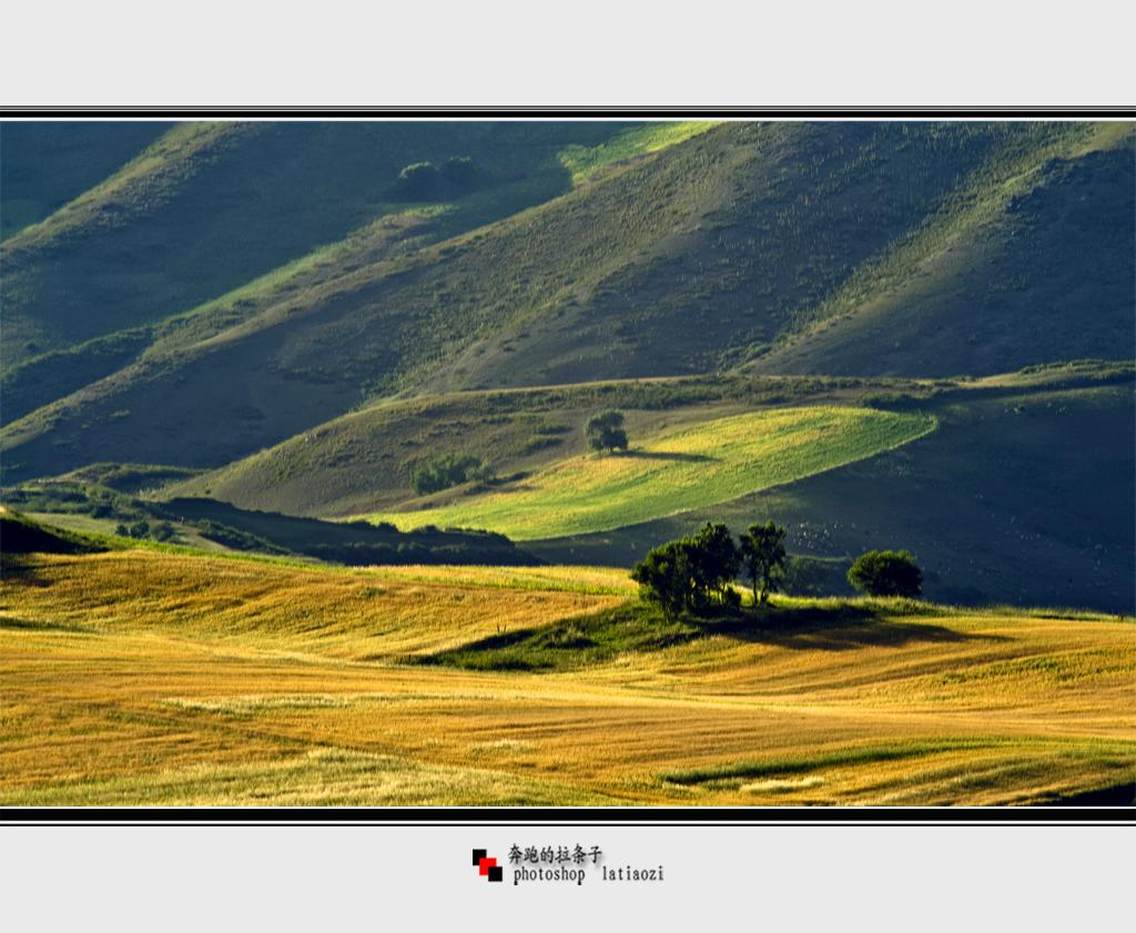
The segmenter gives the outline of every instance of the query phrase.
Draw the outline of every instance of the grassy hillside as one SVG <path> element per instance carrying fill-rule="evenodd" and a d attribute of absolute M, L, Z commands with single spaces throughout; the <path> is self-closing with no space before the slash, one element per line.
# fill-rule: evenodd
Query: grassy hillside
<path fill-rule="evenodd" d="M 667 428 L 772 406 L 791 404 L 847 403 L 872 392 L 908 390 L 919 383 L 909 380 L 767 376 L 763 377 L 692 377 L 588 383 L 524 389 L 471 391 L 380 402 L 333 420 L 264 451 L 166 488 L 159 495 L 211 496 L 244 507 L 315 516 L 344 516 L 395 508 L 416 496 L 409 480 L 414 467 L 433 457 L 468 454 L 479 458 L 500 478 L 526 473 L 586 451 L 583 429 L 587 419 L 599 409 L 613 407 L 624 410 L 632 437 L 641 438 Z"/>
<path fill-rule="evenodd" d="M 220 295 L 412 202 L 448 203 L 490 188 L 502 189 L 494 209 L 482 201 L 474 226 L 564 191 L 572 182 L 557 155 L 566 145 L 592 146 L 616 134 L 623 126 L 610 123 L 494 124 L 458 123 L 209 123 L 176 125 L 130 162 L 52 215 L 6 241 L 2 250 L 6 269 L 4 293 L 13 342 L 5 357 L 6 367 L 38 352 L 67 347 L 126 327 L 156 321 Z M 426 193 L 399 188 L 399 171 L 410 163 L 429 161 L 439 164 L 452 157 L 472 157 L 477 177 L 461 189 Z"/>
<path fill-rule="evenodd" d="M 915 375 L 990 374 L 1037 363 L 1097 356 L 1124 358 L 1136 340 L 1136 280 L 1132 267 L 1136 240 L 1136 134 L 1131 123 L 1111 123 L 1082 139 L 1061 136 L 1035 149 L 1009 149 L 981 171 L 921 225 L 853 277 L 754 365 L 758 371 Z"/>
<path fill-rule="evenodd" d="M 1136 536 L 1133 526 L 1134 422 L 1131 366 L 1086 362 L 971 380 L 879 380 L 766 377 L 752 380 L 694 378 L 448 395 L 372 406 L 217 471 L 196 477 L 162 494 L 210 495 L 250 508 L 327 516 L 396 511 L 415 500 L 408 478 L 413 465 L 435 455 L 469 453 L 484 459 L 500 476 L 529 481 L 556 463 L 584 454 L 582 427 L 590 413 L 610 405 L 626 410 L 632 440 L 785 405 L 850 404 L 934 416 L 940 427 L 935 433 L 866 460 L 741 499 L 637 524 L 625 516 L 622 529 L 526 543 L 525 548 L 551 561 L 631 566 L 654 544 L 688 532 L 706 520 L 726 520 L 737 530 L 768 516 L 788 525 L 791 552 L 816 559 L 793 578 L 798 592 L 843 592 L 849 560 L 869 547 L 891 545 L 913 548 L 927 570 L 930 596 L 949 602 L 1082 605 L 1128 612 L 1136 610 L 1130 579 Z M 460 508 L 466 488 L 438 497 Z"/>
<path fill-rule="evenodd" d="M 119 169 L 170 127 L 166 122 L 29 122 L 1 121 L 0 126 L 0 239 L 6 239 L 26 227 L 41 221 Z"/>
<path fill-rule="evenodd" d="M 22 513 L 0 510 L 5 519 L 3 550 L 21 554 L 30 550 L 59 550 L 32 546 L 39 540 L 74 539 L 72 532 L 96 536 L 95 544 L 123 547 L 142 540 L 149 546 L 173 545 L 274 555 L 347 565 L 468 564 L 508 566 L 541 564 L 502 535 L 480 531 L 443 531 L 430 527 L 402 533 L 392 525 L 363 522 L 329 522 L 262 511 L 241 510 L 232 505 L 203 498 L 176 498 L 158 503 L 141 500 L 98 485 L 56 480 L 1 491 L 4 501 Z M 39 527 L 40 520 L 52 527 Z"/>
<path fill-rule="evenodd" d="M 808 569 L 821 592 L 842 592 L 849 560 L 869 548 L 887 546 L 912 549 L 925 571 L 928 597 L 952 603 L 1087 606 L 1110 611 L 1136 612 L 1132 578 L 1136 557 L 1136 493 L 1132 480 L 1136 472 L 1136 424 L 1131 367 L 1112 370 L 1082 365 L 972 381 L 924 398 L 884 393 L 875 403 L 903 410 L 914 409 L 936 417 L 937 430 L 909 444 L 853 464 L 721 505 L 600 534 L 526 543 L 526 548 L 549 560 L 627 566 L 654 543 L 689 532 L 707 519 L 724 520 L 737 531 L 756 519 L 772 518 L 787 527 L 790 552 L 823 560 Z M 808 578 L 796 581 L 808 591 Z"/>
<path fill-rule="evenodd" d="M 405 529 L 430 525 L 487 528 L 520 540 L 602 531 L 696 508 L 706 508 L 770 486 L 789 482 L 900 446 L 934 429 L 933 419 L 854 408 L 817 406 L 805 408 L 787 408 L 713 419 L 644 438 L 624 453 L 582 455 L 558 462 L 496 490 L 465 495 L 446 505 L 369 516 L 373 521 L 390 521 Z"/>
<path fill-rule="evenodd" d="M 298 247 L 271 268 L 231 249 L 217 270 L 241 265 L 241 290 L 214 297 L 174 320 L 133 326 L 28 362 L 5 387 L 17 414 L 129 360 L 137 360 L 8 426 L 1 441 L 11 462 L 32 473 L 112 459 L 214 467 L 297 434 L 373 398 L 404 392 L 705 372 L 762 356 L 817 320 L 832 322 L 870 298 L 922 273 L 917 258 L 935 254 L 945 237 L 978 242 L 999 222 L 1007 241 L 1036 228 L 1039 237 L 992 269 L 1002 285 L 1028 277 L 1050 311 L 1050 327 L 1027 326 L 1012 303 L 1004 315 L 984 290 L 971 304 L 988 327 L 1013 335 L 1015 361 L 1048 361 L 1059 336 L 1067 356 L 1112 355 L 1125 345 L 1129 255 L 1125 255 L 1123 124 L 726 124 L 690 136 L 629 131 L 591 146 L 586 159 L 563 137 L 535 144 L 517 123 L 510 155 L 540 153 L 547 168 L 451 202 L 425 204 L 370 202 L 371 221 L 352 215 L 354 234 L 313 254 Z M 1084 224 L 1077 251 L 1067 251 L 1044 230 L 1061 229 L 1072 199 L 1100 224 Z M 942 361 L 959 360 L 972 335 L 944 322 Z M 1078 281 L 1096 283 L 1070 291 L 1078 262 L 1094 263 L 1106 256 Z M 574 188 L 569 165 L 601 166 Z M 998 353 L 962 370 L 991 372 Z M 1045 195 L 1016 214 L 1014 198 Z M 226 238 L 206 237 L 211 249 L 225 248 Z M 506 195 L 518 183 L 533 197 Z M 1085 315 L 1098 315 L 1101 326 L 1084 327 Z"/>
<path fill-rule="evenodd" d="M 669 134 L 611 123 L 515 125 L 499 124 L 190 124 L 177 126 L 127 166 L 3 247 L 8 338 L 3 355 L 4 420 L 9 421 L 126 365 L 148 349 L 200 340 L 252 315 L 266 303 L 294 298 L 302 287 L 476 227 L 553 196 L 623 160 L 705 129 L 703 125 L 673 124 Z M 429 190 L 407 190 L 397 178 L 404 165 L 431 159 L 444 167 L 449 158 L 471 158 L 471 175 L 459 184 L 442 181 Z M 570 152 L 586 163 L 574 172 L 565 162 Z"/>
<path fill-rule="evenodd" d="M 79 557 L 47 555 L 32 560 L 28 578 L 0 580 L 0 644 L 7 739 L 0 747 L 0 801 L 6 804 L 543 804 L 608 803 L 739 804 L 779 803 L 930 804 L 1035 803 L 1136 781 L 1136 739 L 1130 717 L 1136 661 L 1135 621 L 1083 614 L 998 610 L 976 612 L 884 601 L 779 602 L 765 624 L 713 627 L 668 647 L 644 642 L 539 673 L 496 669 L 470 670 L 447 661 L 503 633 L 567 632 L 550 651 L 575 656 L 574 638 L 601 636 L 602 619 L 632 611 L 622 571 L 432 569 L 322 570 L 256 562 L 127 551 Z"/>

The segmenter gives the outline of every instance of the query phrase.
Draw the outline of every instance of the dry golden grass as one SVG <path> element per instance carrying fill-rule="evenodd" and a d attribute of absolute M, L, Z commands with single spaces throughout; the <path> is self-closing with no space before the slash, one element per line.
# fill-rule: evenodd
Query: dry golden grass
<path fill-rule="evenodd" d="M 963 611 L 879 605 L 862 620 L 718 635 L 565 673 L 473 672 L 406 662 L 411 657 L 618 604 L 632 592 L 618 571 L 569 568 L 390 568 L 330 570 L 215 557 L 128 551 L 76 557 L 36 556 L 22 573 L 6 572 L 0 591 L 0 798 L 3 804 L 507 804 L 1027 803 L 1134 780 L 1136 768 L 1136 627 L 1131 619 L 1011 610 Z"/>

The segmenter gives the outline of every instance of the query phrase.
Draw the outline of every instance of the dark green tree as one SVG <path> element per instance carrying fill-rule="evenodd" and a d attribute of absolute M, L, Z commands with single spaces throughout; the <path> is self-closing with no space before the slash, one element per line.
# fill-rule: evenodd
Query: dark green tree
<path fill-rule="evenodd" d="M 458 192 L 468 191 L 475 187 L 477 179 L 477 169 L 471 157 L 451 157 L 444 162 L 439 170 L 440 178 L 452 189 Z"/>
<path fill-rule="evenodd" d="M 624 416 L 621 412 L 613 410 L 606 410 L 591 417 L 585 427 L 585 435 L 589 445 L 593 449 L 598 451 L 619 449 L 626 450 L 628 446 L 627 434 L 623 428 Z"/>
<path fill-rule="evenodd" d="M 682 611 L 699 612 L 704 610 L 712 603 L 727 606 L 737 606 L 740 600 L 730 585 L 736 576 L 740 565 L 740 555 L 727 527 L 719 523 L 707 523 L 696 535 L 668 542 L 653 549 L 632 570 L 631 577 L 639 583 L 644 599 L 659 604 L 668 619 L 675 619 Z"/>
<path fill-rule="evenodd" d="M 766 603 L 770 592 L 776 589 L 784 575 L 787 555 L 785 546 L 786 530 L 770 520 L 763 524 L 753 524 L 740 537 L 741 562 L 752 584 L 755 606 Z"/>
<path fill-rule="evenodd" d="M 909 551 L 873 550 L 863 554 L 855 560 L 848 572 L 847 579 L 856 590 L 875 596 L 899 596 L 913 598 L 920 596 L 922 591 L 922 571 Z"/>
<path fill-rule="evenodd" d="M 439 184 L 439 174 L 437 169 L 430 161 L 408 164 L 400 172 L 397 184 L 397 194 L 409 200 L 431 200 L 437 195 Z"/>
<path fill-rule="evenodd" d="M 152 537 L 158 541 L 166 541 L 174 538 L 176 533 L 173 525 L 169 522 L 163 522 L 152 530 Z"/>
<path fill-rule="evenodd" d="M 631 578 L 640 584 L 641 595 L 648 601 L 658 604 L 667 619 L 673 620 L 684 610 L 692 608 L 693 598 L 692 578 L 693 572 L 689 542 L 685 540 L 675 540 L 654 548 L 632 569 Z"/>
<path fill-rule="evenodd" d="M 692 565 L 693 589 L 696 600 L 705 601 L 710 595 L 720 603 L 728 604 L 732 601 L 728 594 L 735 592 L 729 587 L 738 574 L 741 564 L 741 557 L 726 524 L 707 522 L 693 538 L 689 539 Z"/>

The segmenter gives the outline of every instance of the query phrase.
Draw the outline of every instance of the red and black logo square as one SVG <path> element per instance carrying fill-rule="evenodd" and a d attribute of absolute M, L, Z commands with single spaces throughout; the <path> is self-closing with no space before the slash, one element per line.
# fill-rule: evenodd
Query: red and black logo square
<path fill-rule="evenodd" d="M 486 877 L 489 882 L 503 882 L 503 868 L 498 865 L 496 857 L 489 857 L 486 849 L 472 849 L 472 864 L 478 868 L 479 875 Z"/>

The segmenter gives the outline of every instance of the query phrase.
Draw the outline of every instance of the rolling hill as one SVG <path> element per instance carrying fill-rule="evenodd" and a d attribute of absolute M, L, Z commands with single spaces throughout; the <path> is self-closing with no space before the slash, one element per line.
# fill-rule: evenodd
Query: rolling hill
<path fill-rule="evenodd" d="M 154 495 L 211 496 L 242 507 L 321 517 L 341 517 L 401 507 L 417 495 L 411 487 L 410 475 L 418 464 L 443 455 L 475 455 L 499 478 L 524 475 L 586 450 L 582 429 L 587 418 L 599 408 L 614 407 L 626 412 L 629 430 L 635 441 L 664 429 L 785 404 L 851 403 L 872 391 L 897 391 L 914 386 L 915 380 L 748 376 L 744 377 L 684 377 L 664 379 L 610 381 L 521 389 L 471 391 L 382 401 L 352 412 L 251 456 L 170 484 Z"/>
<path fill-rule="evenodd" d="M 1131 804 L 1136 783 L 1132 710 L 1136 667 L 1136 124 L 1128 122 L 421 121 L 0 124 L 0 669 L 4 698 L 0 804 L 270 804 Z M 786 577 L 768 605 L 726 593 L 667 616 L 630 580 L 629 568 L 654 546 L 716 520 L 737 532 L 770 518 L 787 529 Z M 850 597 L 845 573 L 854 557 L 875 547 L 914 551 L 927 600 Z M 584 424 L 605 408 L 624 413 L 630 448 L 602 456 L 587 449 Z M 693 585 L 680 559 L 673 590 Z"/>
<path fill-rule="evenodd" d="M 9 322 L 2 371 L 6 422 L 107 375 L 170 342 L 185 344 L 218 332 L 261 309 L 266 302 L 288 299 L 301 287 L 478 226 L 552 196 L 604 169 L 607 162 L 656 149 L 706 128 L 704 124 L 674 124 L 654 133 L 620 124 L 547 125 L 522 131 L 507 124 L 223 124 L 179 124 L 126 166 L 42 222 L 4 243 L 0 256 L 6 271 L 2 286 Z M 407 190 L 398 178 L 401 168 L 431 160 L 469 159 L 471 167 L 460 184 L 441 181 L 428 190 Z"/>
<path fill-rule="evenodd" d="M 874 545 L 912 548 L 928 571 L 927 592 L 935 599 L 964 604 L 1081 605 L 1112 611 L 1136 612 L 1131 576 L 1136 562 L 1136 531 L 1129 517 L 1136 511 L 1136 439 L 1132 365 L 1083 362 L 977 379 L 927 380 L 794 377 L 692 378 L 587 384 L 553 388 L 460 393 L 376 404 L 240 461 L 158 489 L 155 496 L 211 496 L 245 507 L 332 518 L 372 513 L 400 523 L 470 524 L 525 537 L 525 549 L 551 562 L 631 566 L 654 544 L 690 532 L 707 520 L 724 520 L 737 532 L 756 520 L 774 519 L 788 527 L 791 553 L 810 560 L 792 584 L 797 592 L 846 592 L 844 573 L 853 556 Z M 577 510 L 598 508 L 595 495 L 526 516 L 525 503 L 541 503 L 532 487 L 578 461 L 585 470 L 567 479 L 569 493 L 599 460 L 584 449 L 582 424 L 595 409 L 613 406 L 625 411 L 633 448 L 652 445 L 651 438 L 690 430 L 705 437 L 710 457 L 718 456 L 713 425 L 723 419 L 773 417 L 801 406 L 836 405 L 935 419 L 935 432 L 845 466 L 822 446 L 807 451 L 818 467 L 799 477 L 785 476 L 766 491 L 748 495 L 763 486 L 760 461 L 749 459 L 764 439 L 759 429 L 737 455 L 737 488 L 706 485 L 702 504 L 676 497 L 665 483 L 638 482 L 618 497 L 612 527 L 584 534 L 571 529 Z M 414 464 L 450 453 L 482 457 L 500 479 L 492 485 L 470 483 L 422 498 L 409 485 Z M 647 467 L 686 467 L 632 456 L 625 466 L 647 481 Z M 525 524 L 535 519 L 547 528 L 541 541 Z M 654 503 L 653 521 L 635 510 Z"/>
<path fill-rule="evenodd" d="M 926 571 L 925 591 L 931 599 L 966 605 L 990 604 L 1092 606 L 1103 611 L 1136 612 L 1133 572 L 1136 562 L 1136 411 L 1131 366 L 1087 379 L 1092 367 L 1064 367 L 970 381 L 922 399 L 888 394 L 875 403 L 934 416 L 937 430 L 908 444 L 858 462 L 708 508 L 602 533 L 526 542 L 525 548 L 547 560 L 628 566 L 655 542 L 686 534 L 707 520 L 724 521 L 738 532 L 755 520 L 774 519 L 787 528 L 790 552 L 813 559 L 793 585 L 797 593 L 849 592 L 843 576 L 853 557 L 874 546 L 904 547 L 914 552 Z"/>
<path fill-rule="evenodd" d="M 941 576 L 930 591 L 956 601 L 1073 602 L 1130 609 L 1131 523 L 1107 502 L 1129 502 L 1130 388 L 1064 384 L 1060 365 L 1037 376 L 998 376 L 1024 366 L 1081 359 L 1130 360 L 1135 339 L 1133 126 L 1127 123 L 683 123 L 665 124 L 182 124 L 109 142 L 89 130 L 90 165 L 0 192 L 39 205 L 0 246 L 5 327 L 0 354 L 0 464 L 6 484 L 92 469 L 168 478 L 147 497 L 211 497 L 241 508 L 321 519 L 432 508 L 419 519 L 506 527 L 552 559 L 626 564 L 673 530 L 721 511 L 737 523 L 766 511 L 795 525 L 790 542 L 838 587 L 843 563 L 869 540 L 912 546 Z M 598 407 L 623 407 L 638 439 L 795 405 L 860 405 L 887 412 L 889 394 L 916 399 L 897 415 L 935 417 L 941 431 L 860 463 L 804 476 L 756 495 L 752 476 L 712 497 L 587 524 L 520 529 L 505 512 L 481 511 L 477 490 L 464 486 L 421 501 L 408 486 L 411 471 L 434 455 L 471 454 L 496 472 L 495 500 L 582 454 L 579 426 Z M 4 135 L 25 172 L 37 144 L 53 166 L 59 137 Z M 883 490 L 908 496 L 900 512 L 881 504 Z M 415 183 L 402 170 L 424 161 L 436 166 Z M 1022 510 L 1033 516 L 1028 534 L 1007 526 Z"/>
<path fill-rule="evenodd" d="M 126 328 L 161 321 L 250 282 L 413 203 L 447 204 L 472 196 L 475 206 L 463 205 L 468 224 L 486 223 L 498 211 L 517 210 L 567 189 L 572 173 L 556 156 L 566 146 L 599 143 L 619 132 L 621 124 L 565 123 L 528 126 L 476 123 L 253 123 L 177 124 L 126 164 L 45 218 L 3 241 L 4 293 L 11 331 L 6 367 L 45 351 L 62 349 Z M 467 185 L 426 194 L 399 188 L 399 172 L 407 165 L 429 161 L 440 164 L 453 157 L 473 159 L 474 177 Z"/>
<path fill-rule="evenodd" d="M 1101 347 L 1126 345 L 1131 341 L 1136 293 L 1124 274 L 1136 249 L 1136 230 L 1130 220 L 1136 210 L 1136 162 L 1130 136 L 1119 137 L 1121 144 L 1077 154 L 1054 155 L 998 185 L 975 186 L 950 213 L 935 218 L 818 311 L 818 322 L 803 328 L 753 365 L 760 372 L 816 372 L 937 376 L 965 373 L 984 375 L 1014 370 L 1029 364 L 1098 355 Z M 1121 132 L 1122 124 L 1107 128 L 1104 138 Z"/>
<path fill-rule="evenodd" d="M 508 148 L 510 163 L 484 141 L 447 136 L 432 149 L 390 145 L 389 165 L 349 198 L 329 180 L 284 203 L 298 231 L 277 242 L 284 206 L 267 196 L 249 204 L 245 184 L 262 157 L 291 166 L 275 183 L 294 189 L 296 176 L 342 144 L 349 165 L 377 159 L 366 140 L 335 144 L 337 130 L 324 128 L 310 150 L 281 129 L 259 148 L 259 130 L 206 127 L 154 145 L 223 149 L 215 162 L 184 155 L 189 181 L 127 203 L 97 248 L 72 248 L 101 275 L 129 262 L 128 286 L 139 289 L 148 262 L 160 268 L 164 283 L 143 289 L 145 303 L 112 293 L 116 311 L 96 316 L 98 334 L 78 321 L 74 301 L 98 290 L 73 280 L 66 300 L 51 299 L 40 259 L 112 193 L 150 176 L 137 168 L 4 243 L 13 327 L 5 344 L 5 396 L 14 401 L 1 439 L 8 477 L 19 478 L 110 459 L 212 468 L 296 435 L 372 399 L 401 393 L 711 372 L 736 365 L 803 371 L 989 374 L 1021 365 L 1084 357 L 1125 358 L 1132 344 L 1131 127 L 1127 124 L 730 124 L 662 141 L 647 138 L 605 148 L 559 137 Z M 455 202 L 383 202 L 361 192 L 392 184 L 404 159 L 468 152 L 484 162 L 494 183 Z M 192 234 L 184 263 L 212 271 L 192 287 L 171 284 L 183 260 L 147 259 L 129 237 L 156 238 L 171 251 Z M 904 322 L 878 325 L 902 340 L 879 362 L 864 327 L 889 300 Z M 212 208 L 220 190 L 253 226 L 206 235 L 200 226 L 226 217 Z M 48 328 L 67 347 L 28 358 L 19 334 Z M 983 289 L 981 276 L 946 260 L 966 255 L 997 276 L 998 289 Z M 521 149 L 548 171 L 510 182 Z M 842 326 L 849 337 L 810 365 L 799 354 L 835 339 Z M 227 166 L 199 205 L 193 191 Z M 580 177 L 580 146 L 600 168 Z M 237 236 L 260 244 L 254 257 L 230 243 Z M 118 266 L 102 253 L 122 235 Z M 1067 220 L 1079 240 L 1074 251 L 1062 239 Z M 937 333 L 930 372 L 925 339 Z"/>
<path fill-rule="evenodd" d="M 953 609 L 898 601 L 778 601 L 778 621 L 754 627 L 712 621 L 670 629 L 638 614 L 625 572 L 566 568 L 383 568 L 351 570 L 147 551 L 117 551 L 85 556 L 37 555 L 25 567 L 37 586 L 1 579 L 0 641 L 8 730 L 0 749 L 0 801 L 7 805 L 268 804 L 1016 804 L 1060 801 L 1086 794 L 1129 800 L 1136 769 L 1130 715 L 1136 657 L 1132 620 L 1077 613 Z"/>
<path fill-rule="evenodd" d="M 627 452 L 605 455 L 587 454 L 559 461 L 540 471 L 493 490 L 465 496 L 449 504 L 374 515 L 371 520 L 392 522 L 405 530 L 429 525 L 494 528 L 516 540 L 557 537 L 574 533 L 604 531 L 679 512 L 716 505 L 768 487 L 787 483 L 898 447 L 934 430 L 934 419 L 847 407 L 784 408 L 711 419 L 642 439 Z"/>

